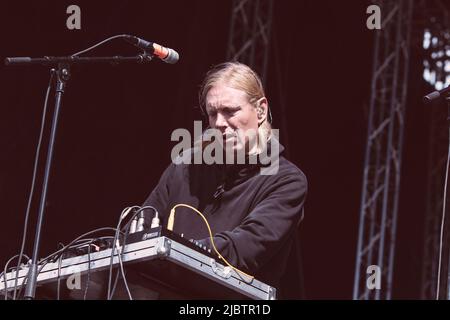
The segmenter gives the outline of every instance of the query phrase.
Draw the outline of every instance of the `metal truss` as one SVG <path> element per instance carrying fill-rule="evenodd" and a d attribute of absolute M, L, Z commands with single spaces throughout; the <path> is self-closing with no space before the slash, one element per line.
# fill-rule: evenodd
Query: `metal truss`
<path fill-rule="evenodd" d="M 409 53 L 413 4 L 412 0 L 400 0 L 396 1 L 382 0 L 375 3 L 380 7 L 382 16 L 381 23 L 381 30 L 376 30 L 375 39 L 368 127 L 361 200 L 360 215 L 353 297 L 355 299 L 391 299 L 397 216 L 399 196 L 405 109 L 408 79 Z M 379 266 L 381 283 L 380 289 L 369 289 L 367 282 L 370 275 L 366 272 L 371 265 Z"/>
<path fill-rule="evenodd" d="M 228 60 L 235 60 L 246 64 L 253 68 L 260 76 L 264 85 L 266 80 L 269 53 L 270 35 L 271 29 L 273 5 L 273 0 L 234 0 L 232 8 L 231 21 L 227 57 Z"/>

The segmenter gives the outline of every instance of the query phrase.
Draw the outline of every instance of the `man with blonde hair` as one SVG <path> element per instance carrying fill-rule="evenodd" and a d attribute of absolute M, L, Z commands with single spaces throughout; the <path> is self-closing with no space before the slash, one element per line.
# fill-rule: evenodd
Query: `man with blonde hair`
<path fill-rule="evenodd" d="M 307 180 L 301 170 L 282 156 L 283 149 L 268 119 L 269 105 L 259 76 L 249 67 L 239 62 L 226 62 L 212 68 L 207 74 L 199 92 L 199 103 L 206 116 L 209 127 L 217 132 L 226 153 L 244 151 L 245 158 L 255 157 L 256 161 L 236 162 L 232 163 L 226 162 L 209 164 L 181 163 L 173 163 L 166 169 L 157 185 L 144 204 L 156 207 L 161 215 L 163 226 L 167 224 L 170 210 L 179 203 L 187 204 L 201 211 L 208 221 L 214 236 L 213 241 L 220 254 L 233 266 L 279 289 L 278 296 L 282 298 L 290 297 L 280 287 L 282 277 L 292 256 L 293 245 L 298 238 L 297 227 L 303 216 L 303 211 L 307 190 Z M 199 217 L 187 207 L 178 207 L 172 230 L 188 239 L 194 239 L 208 247 L 212 247 L 207 228 Z M 277 170 L 269 174 L 260 174 L 268 164 L 262 160 L 261 154 L 269 155 L 271 161 L 277 161 Z M 203 150 L 194 148 L 188 152 L 192 156 Z"/>

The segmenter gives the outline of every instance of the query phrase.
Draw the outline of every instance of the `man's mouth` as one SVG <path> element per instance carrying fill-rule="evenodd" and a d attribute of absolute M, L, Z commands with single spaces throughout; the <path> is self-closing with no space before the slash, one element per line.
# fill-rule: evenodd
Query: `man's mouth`
<path fill-rule="evenodd" d="M 229 140 L 236 137 L 236 134 L 234 133 L 224 133 L 222 137 L 224 141 Z"/>

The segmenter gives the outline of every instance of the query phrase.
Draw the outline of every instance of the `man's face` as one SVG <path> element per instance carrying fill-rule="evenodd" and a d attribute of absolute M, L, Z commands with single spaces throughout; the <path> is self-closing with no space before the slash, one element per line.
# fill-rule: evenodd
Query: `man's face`
<path fill-rule="evenodd" d="M 206 111 L 208 115 L 210 128 L 219 129 L 222 134 L 224 143 L 227 148 L 231 146 L 234 151 L 240 150 L 249 144 L 249 137 L 256 133 L 258 128 L 258 118 L 256 108 L 249 102 L 247 94 L 241 90 L 232 88 L 224 84 L 218 83 L 209 90 L 206 97 Z"/>

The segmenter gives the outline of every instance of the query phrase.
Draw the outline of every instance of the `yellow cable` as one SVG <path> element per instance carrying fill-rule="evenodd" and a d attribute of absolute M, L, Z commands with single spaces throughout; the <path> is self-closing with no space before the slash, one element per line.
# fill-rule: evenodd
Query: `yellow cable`
<path fill-rule="evenodd" d="M 184 206 L 191 209 L 200 215 L 200 216 L 204 221 L 207 227 L 209 234 L 211 243 L 215 252 L 225 263 L 227 265 L 238 273 L 250 278 L 251 279 L 245 282 L 251 282 L 254 278 L 254 277 L 244 272 L 233 266 L 220 254 L 215 245 L 211 229 L 209 224 L 206 218 L 200 211 L 193 207 L 189 205 L 185 204 L 177 204 L 171 209 L 170 214 L 168 219 L 167 228 L 169 231 L 173 231 L 174 222 L 175 218 L 175 209 L 180 206 Z"/>

